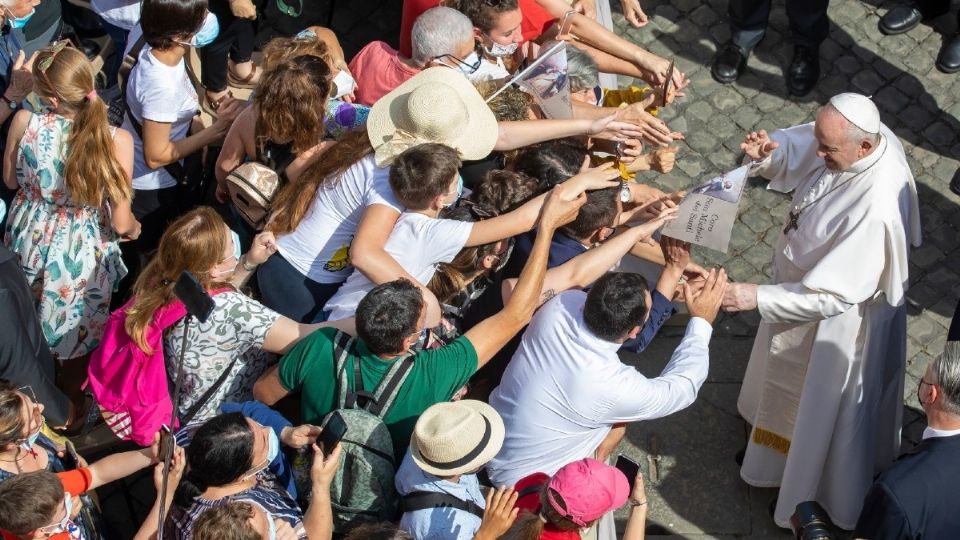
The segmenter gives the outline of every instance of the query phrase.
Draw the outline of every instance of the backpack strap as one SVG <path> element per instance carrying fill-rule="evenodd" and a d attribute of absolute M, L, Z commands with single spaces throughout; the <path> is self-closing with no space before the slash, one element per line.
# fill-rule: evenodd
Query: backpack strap
<path fill-rule="evenodd" d="M 217 379 L 187 411 L 184 416 L 180 418 L 181 424 L 184 426 L 190 423 L 196 415 L 210 400 L 222 386 L 231 372 L 237 362 L 239 357 L 235 357 Z"/>
<path fill-rule="evenodd" d="M 340 331 L 336 331 L 333 341 L 334 367 L 335 371 L 334 375 L 337 382 L 337 387 L 335 399 L 338 408 L 351 408 L 355 402 L 351 403 L 351 407 L 346 407 L 346 402 L 349 393 L 349 386 L 346 379 L 346 363 L 350 356 L 349 352 L 353 346 L 354 338 Z"/>
<path fill-rule="evenodd" d="M 123 97 L 124 113 L 129 120 L 141 141 L 143 141 L 143 125 L 135 118 L 130 109 L 127 92 L 130 77 L 134 69 L 138 64 L 141 51 L 146 44 L 145 36 L 141 35 L 139 39 L 134 44 L 127 56 L 133 58 L 133 62 L 127 75 L 123 82 L 122 93 Z M 183 165 L 179 162 L 175 161 L 162 167 L 179 183 L 184 179 L 186 174 Z"/>
<path fill-rule="evenodd" d="M 414 491 L 402 497 L 401 502 L 401 508 L 404 513 L 427 509 L 442 508 L 451 508 L 462 511 L 468 512 L 482 519 L 484 514 L 484 509 L 471 501 L 465 501 L 447 493 L 436 492 Z"/>
<path fill-rule="evenodd" d="M 381 382 L 375 392 L 375 397 L 373 402 L 368 409 L 370 413 L 382 418 L 386 416 L 395 401 L 400 388 L 413 367 L 415 354 L 409 350 L 402 358 L 394 361 L 390 369 Z"/>

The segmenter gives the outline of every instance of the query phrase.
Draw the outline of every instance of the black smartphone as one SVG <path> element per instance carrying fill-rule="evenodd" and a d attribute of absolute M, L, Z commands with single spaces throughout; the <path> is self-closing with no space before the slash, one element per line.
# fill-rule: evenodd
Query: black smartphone
<path fill-rule="evenodd" d="M 205 322 L 212 312 L 214 308 L 214 301 L 194 276 L 190 272 L 184 271 L 178 279 L 174 287 L 174 293 L 181 302 L 185 305 L 187 312 L 201 322 Z"/>
<path fill-rule="evenodd" d="M 321 427 L 322 430 L 316 441 L 325 455 L 332 451 L 345 435 L 347 428 L 345 421 L 338 411 L 333 411 L 328 417 Z"/>
<path fill-rule="evenodd" d="M 625 475 L 628 481 L 629 485 L 633 485 L 634 480 L 639 473 L 640 469 L 640 464 L 622 454 L 619 454 L 616 461 L 615 466 L 618 469 Z"/>

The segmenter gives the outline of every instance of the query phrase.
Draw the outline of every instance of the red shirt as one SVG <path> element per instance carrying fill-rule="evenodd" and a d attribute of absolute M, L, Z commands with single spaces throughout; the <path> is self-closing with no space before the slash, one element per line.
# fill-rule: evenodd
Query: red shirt
<path fill-rule="evenodd" d="M 411 67 L 401 61 L 398 52 L 382 41 L 375 41 L 362 48 L 349 64 L 349 68 L 356 81 L 355 97 L 357 103 L 371 107 L 377 100 L 417 74 L 420 70 Z"/>
<path fill-rule="evenodd" d="M 522 510 L 539 515 L 540 509 L 540 494 L 543 486 L 549 481 L 550 477 L 543 473 L 534 473 L 517 481 L 514 489 L 518 492 L 523 492 L 525 489 L 530 488 L 528 493 L 521 497 L 520 496 L 514 506 Z M 576 531 L 568 531 L 560 530 L 547 522 L 539 538 L 542 540 L 581 540 L 580 534 Z"/>
<path fill-rule="evenodd" d="M 518 5 L 521 11 L 522 19 L 521 30 L 524 41 L 529 41 L 534 40 L 546 31 L 556 20 L 550 13 L 534 0 L 518 0 Z"/>
<path fill-rule="evenodd" d="M 425 11 L 439 5 L 439 0 L 403 0 L 399 46 L 399 53 L 408 58 L 412 56 L 412 50 L 411 37 L 412 27 L 417 17 Z"/>
<path fill-rule="evenodd" d="M 91 473 L 87 467 L 55 474 L 60 479 L 66 494 L 71 496 L 78 495 L 85 493 L 89 490 L 92 479 Z M 69 540 L 70 537 L 68 533 L 64 532 L 55 534 L 49 537 L 50 540 Z M 0 536 L 4 540 L 17 540 L 18 537 L 5 531 L 0 530 Z"/>

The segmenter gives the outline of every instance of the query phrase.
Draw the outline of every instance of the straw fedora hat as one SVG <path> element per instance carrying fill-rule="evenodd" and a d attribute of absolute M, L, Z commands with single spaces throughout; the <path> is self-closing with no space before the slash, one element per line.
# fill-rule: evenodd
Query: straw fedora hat
<path fill-rule="evenodd" d="M 435 404 L 426 410 L 417 421 L 410 443 L 411 457 L 421 469 L 431 474 L 444 477 L 467 473 L 480 468 L 496 456 L 503 444 L 505 433 L 504 423 L 498 413 L 488 404 L 473 399 Z"/>
<path fill-rule="evenodd" d="M 422 71 L 374 103 L 369 113 L 366 125 L 370 142 L 375 151 L 377 166 L 385 166 L 404 150 L 423 143 L 440 143 L 456 149 L 464 160 L 477 160 L 486 157 L 494 148 L 498 135 L 497 119 L 471 83 L 461 72 L 445 67 L 433 67 Z"/>

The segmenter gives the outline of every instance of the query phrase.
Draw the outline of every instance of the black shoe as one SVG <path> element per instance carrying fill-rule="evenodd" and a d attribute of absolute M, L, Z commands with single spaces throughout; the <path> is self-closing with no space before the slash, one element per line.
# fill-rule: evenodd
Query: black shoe
<path fill-rule="evenodd" d="M 806 95 L 815 87 L 820 75 L 820 69 L 819 52 L 818 48 L 813 48 L 797 45 L 795 48 L 793 59 L 788 69 L 786 76 L 787 88 L 791 95 L 800 97 Z"/>
<path fill-rule="evenodd" d="M 778 496 L 775 496 L 768 506 L 768 513 L 772 519 L 774 517 L 778 501 Z"/>
<path fill-rule="evenodd" d="M 745 457 L 746 447 L 745 447 L 741 449 L 735 454 L 735 462 L 736 462 L 738 466 L 742 467 Z"/>
<path fill-rule="evenodd" d="M 884 35 L 894 35 L 906 32 L 916 27 L 923 19 L 923 15 L 917 7 L 910 5 L 900 5 L 893 8 L 884 15 L 878 23 L 879 29 Z"/>
<path fill-rule="evenodd" d="M 946 73 L 954 73 L 960 70 L 960 34 L 954 36 L 951 40 L 944 45 L 940 52 L 936 61 L 936 66 L 939 71 Z"/>
<path fill-rule="evenodd" d="M 960 196 L 960 168 L 954 175 L 950 183 L 949 187 L 952 192 Z"/>
<path fill-rule="evenodd" d="M 748 58 L 750 51 L 742 48 L 731 42 L 727 42 L 718 52 L 711 67 L 711 74 L 716 81 L 725 84 L 733 83 L 741 76 L 746 67 Z"/>

